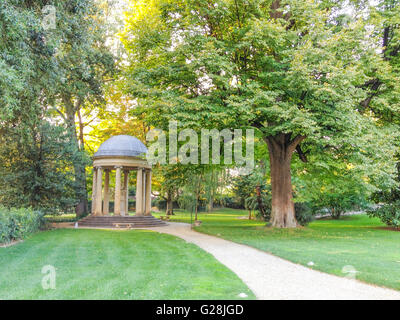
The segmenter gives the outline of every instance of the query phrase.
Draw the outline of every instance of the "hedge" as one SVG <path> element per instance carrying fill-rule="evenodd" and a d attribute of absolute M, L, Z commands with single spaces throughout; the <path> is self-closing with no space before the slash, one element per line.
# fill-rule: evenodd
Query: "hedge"
<path fill-rule="evenodd" d="M 28 235 L 38 231 L 44 222 L 43 213 L 33 210 L 29 208 L 22 208 L 18 209 L 14 208 L 8 209 L 4 207 L 0 206 L 0 243 L 8 243 L 14 240 L 17 240 L 25 238 Z"/>

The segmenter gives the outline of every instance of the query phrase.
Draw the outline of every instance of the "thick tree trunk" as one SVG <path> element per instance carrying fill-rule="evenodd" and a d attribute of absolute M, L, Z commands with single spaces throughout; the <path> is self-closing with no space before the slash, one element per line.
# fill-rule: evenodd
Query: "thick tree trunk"
<path fill-rule="evenodd" d="M 86 176 L 85 165 L 80 157 L 76 157 L 76 159 L 73 163 L 76 184 L 77 186 L 76 191 L 78 202 L 75 207 L 75 211 L 78 218 L 83 216 L 88 213 L 88 200 L 87 193 Z M 78 154 L 81 150 L 80 149 L 76 131 L 75 116 L 76 109 L 72 102 L 70 97 L 64 97 L 64 101 L 66 113 L 66 120 L 71 142 L 74 147 L 74 151 Z"/>
<path fill-rule="evenodd" d="M 298 136 L 291 141 L 290 138 L 291 134 L 280 134 L 273 137 L 267 137 L 266 141 L 268 145 L 270 160 L 271 183 L 272 193 L 272 204 L 271 219 L 270 221 L 273 227 L 284 228 L 293 228 L 298 226 L 295 216 L 295 212 L 292 193 L 291 172 L 291 161 L 293 153 L 297 145 L 306 137 Z"/>

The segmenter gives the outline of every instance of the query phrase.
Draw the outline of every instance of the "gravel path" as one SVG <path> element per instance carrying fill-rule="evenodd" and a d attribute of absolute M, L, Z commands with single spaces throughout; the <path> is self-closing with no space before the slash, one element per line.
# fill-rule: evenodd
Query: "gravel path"
<path fill-rule="evenodd" d="M 296 264 L 251 247 L 204 234 L 191 230 L 189 224 L 168 222 L 168 226 L 151 228 L 151 230 L 176 236 L 195 244 L 209 253 L 239 276 L 259 299 L 345 299 L 400 299 L 400 292 L 367 284 L 354 280 L 327 274 Z"/>

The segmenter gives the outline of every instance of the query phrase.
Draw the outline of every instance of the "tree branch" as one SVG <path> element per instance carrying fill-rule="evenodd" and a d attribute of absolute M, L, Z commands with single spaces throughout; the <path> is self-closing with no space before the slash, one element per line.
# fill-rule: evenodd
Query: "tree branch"
<path fill-rule="evenodd" d="M 297 135 L 289 144 L 288 146 L 289 150 L 293 152 L 296 149 L 297 145 L 301 143 L 306 137 L 307 136 L 301 135 Z"/>
<path fill-rule="evenodd" d="M 296 146 L 296 150 L 298 154 L 301 161 L 305 163 L 309 162 L 308 161 L 306 154 L 303 152 L 299 144 Z"/>

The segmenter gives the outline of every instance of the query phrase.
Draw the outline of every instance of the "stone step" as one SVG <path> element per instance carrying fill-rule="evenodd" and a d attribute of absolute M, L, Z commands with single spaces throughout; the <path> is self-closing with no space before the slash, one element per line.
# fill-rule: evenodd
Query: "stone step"
<path fill-rule="evenodd" d="M 94 218 L 103 218 L 107 219 L 114 218 L 118 219 L 127 218 L 144 218 L 157 219 L 154 216 L 150 215 L 142 215 L 124 216 L 100 216 L 91 215 L 87 216 L 83 219 Z"/>
<path fill-rule="evenodd" d="M 166 223 L 160 222 L 150 222 L 146 223 L 130 222 L 123 222 L 125 223 L 117 222 L 104 222 L 100 223 L 94 222 L 83 222 L 79 223 L 78 221 L 78 225 L 84 225 L 93 224 L 100 225 L 98 224 L 106 225 L 123 224 L 127 224 L 142 225 L 159 224 L 163 225 Z"/>
<path fill-rule="evenodd" d="M 98 221 L 106 221 L 111 220 L 120 221 L 125 220 L 129 221 L 140 220 L 146 220 L 144 221 L 153 220 L 157 218 L 151 217 L 146 218 L 142 217 L 123 217 L 119 218 L 111 217 L 90 217 L 88 218 L 84 218 L 80 220 L 83 221 L 89 220 Z"/>
<path fill-rule="evenodd" d="M 156 221 L 154 220 L 150 220 L 146 221 L 142 220 L 134 220 L 136 221 L 128 220 L 119 221 L 115 220 L 107 221 L 102 220 L 102 221 L 91 220 L 88 220 L 84 221 L 77 221 L 80 223 L 92 222 L 93 223 L 150 223 Z"/>
<path fill-rule="evenodd" d="M 167 224 L 159 219 L 158 219 L 153 216 L 88 216 L 78 221 L 78 227 L 116 228 L 126 229 L 127 228 L 138 228 L 153 227 L 164 226 Z"/>
<path fill-rule="evenodd" d="M 92 221 L 95 222 L 121 222 L 119 223 L 128 222 L 148 222 L 155 221 L 155 219 L 111 219 L 107 220 L 103 219 L 90 219 L 86 220 L 81 220 L 80 222 Z"/>
<path fill-rule="evenodd" d="M 89 227 L 94 228 L 122 228 L 120 229 L 129 228 L 144 228 L 161 227 L 165 225 L 142 225 L 124 226 L 106 225 L 81 225 L 77 228 Z"/>

